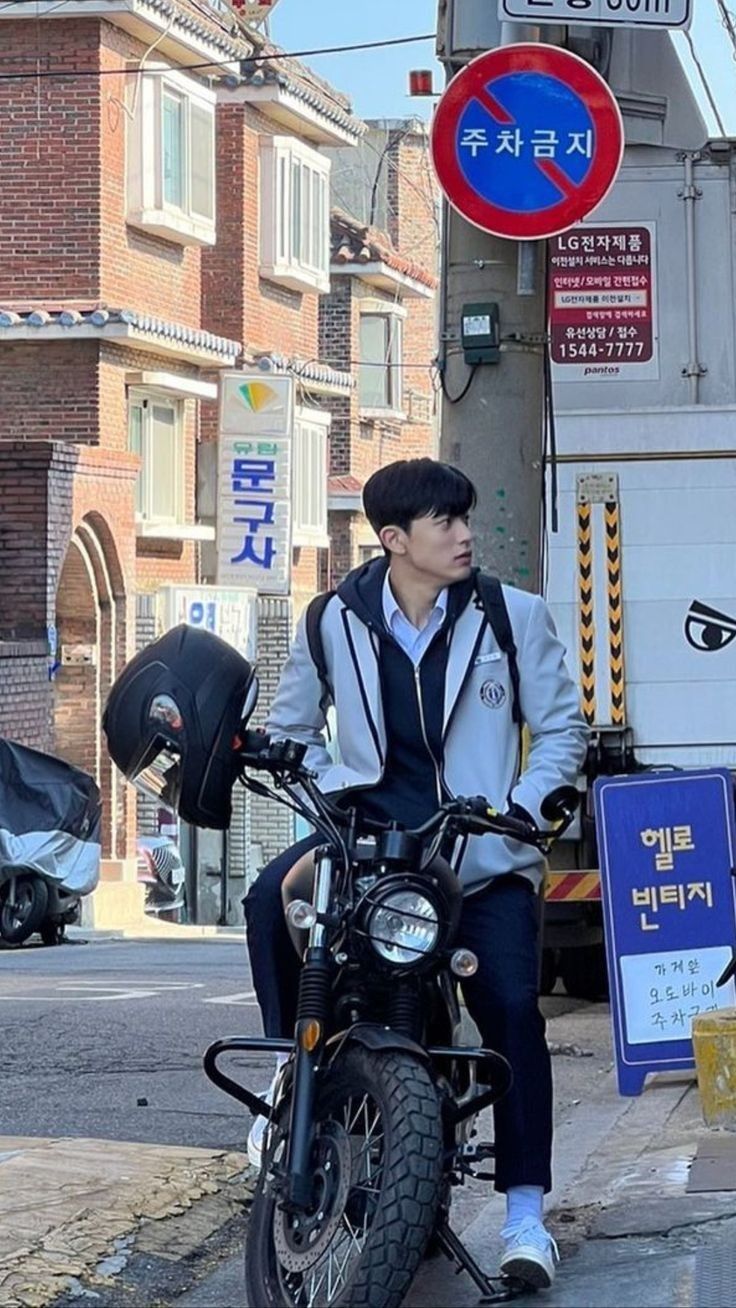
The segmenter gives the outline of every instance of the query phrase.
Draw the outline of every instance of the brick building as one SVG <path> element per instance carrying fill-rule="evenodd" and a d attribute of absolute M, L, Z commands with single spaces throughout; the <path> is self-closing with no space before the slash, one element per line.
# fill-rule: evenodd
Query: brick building
<path fill-rule="evenodd" d="M 0 535 L 0 733 L 65 757 L 98 776 L 104 799 L 103 886 L 95 897 L 97 921 L 119 922 L 136 901 L 135 836 L 150 818 L 112 769 L 98 727 L 108 688 L 128 658 L 162 628 L 164 591 L 216 582 L 216 474 L 219 377 L 235 368 L 295 378 L 290 593 L 258 598 L 258 657 L 265 713 L 299 613 L 313 593 L 340 576 L 374 545 L 359 509 L 360 488 L 372 469 L 398 456 L 434 450 L 433 393 L 429 371 L 435 335 L 436 206 L 423 127 L 415 122 L 364 125 L 353 115 L 347 98 L 270 45 L 253 23 L 266 12 L 249 0 L 244 10 L 186 0 L 17 0 L 0 11 L 5 79 L 0 77 Z M 241 806 L 229 849 L 229 869 L 241 875 L 288 840 L 291 828 L 271 809 Z"/>
<path fill-rule="evenodd" d="M 277 58 L 260 33 L 230 9 L 172 0 L 68 0 L 61 5 L 20 1 L 0 10 L 4 71 L 19 75 L 1 80 L 0 197 L 0 556 L 0 733 L 64 756 L 99 776 L 105 805 L 103 886 L 95 901 L 109 900 L 120 915 L 135 898 L 136 807 L 133 794 L 117 777 L 100 741 L 99 720 L 107 689 L 127 659 L 161 625 L 157 600 L 163 587 L 212 580 L 214 449 L 218 376 L 235 366 L 293 373 L 299 380 L 296 438 L 302 451 L 295 487 L 293 592 L 299 603 L 316 588 L 326 537 L 327 411 L 322 402 L 349 393 L 353 379 L 319 358 L 318 297 L 329 288 L 329 158 L 320 147 L 348 147 L 364 130 L 345 99 L 293 61 Z M 261 661 L 269 669 L 292 629 L 292 601 L 263 600 Z M 250 3 L 245 18 L 263 16 Z"/>

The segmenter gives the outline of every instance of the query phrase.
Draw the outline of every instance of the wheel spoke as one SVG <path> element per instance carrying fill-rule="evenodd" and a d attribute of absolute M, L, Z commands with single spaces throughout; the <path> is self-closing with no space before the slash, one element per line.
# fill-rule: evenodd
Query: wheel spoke
<path fill-rule="evenodd" d="M 382 1186 L 386 1139 L 382 1111 L 372 1095 L 366 1093 L 357 1095 L 348 1094 L 331 1114 L 334 1127 L 328 1127 L 329 1118 L 322 1121 L 322 1128 L 336 1130 L 342 1141 L 344 1175 L 340 1184 L 340 1198 L 335 1190 L 324 1220 L 336 1224 L 324 1241 L 325 1224 L 320 1223 L 312 1243 L 324 1242 L 314 1263 L 304 1266 L 304 1270 L 287 1272 L 282 1263 L 280 1280 L 287 1302 L 295 1308 L 316 1308 L 316 1304 L 331 1305 L 349 1289 L 352 1273 L 364 1252 L 377 1212 Z"/>
<path fill-rule="evenodd" d="M 343 1220 L 349 1232 L 352 1243 L 360 1254 L 366 1244 L 366 1237 L 364 1233 L 362 1241 L 352 1224 L 347 1214 L 343 1214 Z"/>

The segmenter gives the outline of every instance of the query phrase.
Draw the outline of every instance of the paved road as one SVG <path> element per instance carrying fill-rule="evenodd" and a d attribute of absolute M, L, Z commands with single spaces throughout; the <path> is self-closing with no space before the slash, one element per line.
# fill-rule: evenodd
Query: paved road
<path fill-rule="evenodd" d="M 238 941 L 152 942 L 116 941 L 0 952 L 0 1030 L 2 1034 L 3 1087 L 0 1134 L 83 1136 L 209 1147 L 242 1146 L 246 1122 L 244 1111 L 208 1083 L 202 1071 L 201 1056 L 209 1041 L 222 1035 L 258 1032 L 259 1024 L 244 948 Z M 255 1058 L 248 1061 L 257 1086 L 270 1079 L 267 1062 Z"/>
<path fill-rule="evenodd" d="M 222 1035 L 258 1032 L 259 1022 L 244 947 L 238 940 L 200 940 L 191 941 L 98 941 L 49 949 L 37 948 L 0 952 L 0 1027 L 4 1072 L 0 1134 L 105 1138 L 149 1143 L 242 1149 L 249 1123 L 246 1112 L 206 1082 L 200 1060 L 207 1043 Z M 122 1273 L 125 1284 L 100 1301 L 101 1308 L 121 1304 L 121 1292 L 131 1308 L 154 1303 L 225 1308 L 243 1302 L 242 1226 L 238 1224 L 202 1255 L 193 1289 L 181 1283 L 169 1260 L 136 1256 Z M 574 1117 L 611 1063 L 607 1008 L 554 996 L 544 1001 L 553 1051 L 558 1123 Z M 488 1197 L 488 1187 L 477 1182 L 456 1193 L 452 1218 L 458 1231 L 471 1223 Z M 238 1060 L 240 1074 L 258 1089 L 270 1079 L 270 1063 L 256 1057 Z"/>
<path fill-rule="evenodd" d="M 260 1028 L 244 946 L 238 941 L 220 939 L 191 941 L 114 941 L 0 952 L 0 1026 L 3 1056 L 3 1106 L 0 1116 L 1 1134 L 84 1136 L 210 1147 L 241 1146 L 246 1122 L 244 1111 L 208 1083 L 201 1068 L 201 1055 L 210 1041 L 222 1035 L 256 1033 Z M 610 1059 L 604 1006 L 587 1006 L 557 995 L 543 1002 L 552 1020 L 551 1038 L 587 1047 L 595 1057 L 583 1060 L 563 1056 L 555 1059 L 558 1114 L 584 1096 L 586 1080 Z M 244 1075 L 247 1068 L 257 1089 L 270 1081 L 270 1060 L 251 1056 L 233 1061 Z"/>

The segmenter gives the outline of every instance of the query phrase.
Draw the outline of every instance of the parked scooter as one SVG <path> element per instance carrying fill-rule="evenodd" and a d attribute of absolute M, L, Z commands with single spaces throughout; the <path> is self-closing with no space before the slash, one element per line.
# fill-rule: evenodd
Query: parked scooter
<path fill-rule="evenodd" d="M 0 937 L 6 945 L 18 946 L 37 931 L 46 945 L 61 943 L 67 925 L 79 920 L 82 897 L 92 892 L 99 881 L 101 849 L 101 799 L 97 784 L 88 774 L 52 756 L 0 738 Z"/>

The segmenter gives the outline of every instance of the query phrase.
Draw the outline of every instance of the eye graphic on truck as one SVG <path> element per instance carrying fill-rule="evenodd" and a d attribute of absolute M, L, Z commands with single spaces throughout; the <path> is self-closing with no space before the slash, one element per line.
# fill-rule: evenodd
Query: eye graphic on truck
<path fill-rule="evenodd" d="M 707 606 L 698 601 L 692 602 L 685 621 L 685 636 L 691 647 L 699 651 L 712 652 L 723 650 L 736 639 L 736 618 Z"/>

